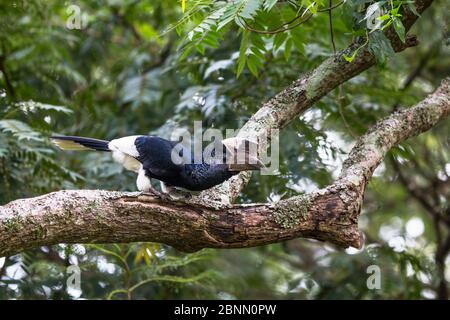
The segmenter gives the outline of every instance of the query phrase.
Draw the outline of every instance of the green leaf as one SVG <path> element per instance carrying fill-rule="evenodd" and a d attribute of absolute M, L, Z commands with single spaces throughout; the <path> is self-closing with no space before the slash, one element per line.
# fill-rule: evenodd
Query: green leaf
<path fill-rule="evenodd" d="M 232 1 L 226 2 L 226 5 L 222 9 L 220 17 L 217 20 L 217 30 L 221 29 L 228 24 L 233 21 L 240 26 L 243 27 L 242 18 L 250 20 L 253 20 L 258 10 L 261 6 L 263 0 L 239 0 L 237 1 Z"/>
<path fill-rule="evenodd" d="M 188 47 L 182 52 L 182 53 L 179 58 L 180 61 L 182 61 L 187 58 L 190 54 L 192 52 L 193 48 L 192 46 Z"/>
<path fill-rule="evenodd" d="M 284 32 L 283 32 L 276 34 L 273 40 L 273 47 L 274 51 L 276 51 L 280 49 L 280 48 L 283 44 L 288 36 L 288 33 Z"/>
<path fill-rule="evenodd" d="M 245 30 L 242 35 L 242 39 L 241 40 L 239 56 L 238 61 L 237 72 L 236 70 L 237 77 L 239 77 L 243 70 L 246 64 L 247 57 L 246 53 L 248 48 L 249 39 L 249 35 L 250 35 L 249 31 Z"/>
<path fill-rule="evenodd" d="M 348 62 L 350 63 L 353 62 L 353 61 L 355 58 L 359 50 L 359 48 L 356 50 L 355 50 L 351 56 L 349 56 L 345 54 L 343 54 L 344 59 Z"/>
<path fill-rule="evenodd" d="M 262 1 L 260 0 L 248 0 L 243 2 L 245 2 L 245 4 L 239 13 L 239 16 L 246 19 L 253 20 L 254 16 L 255 16 L 257 11 L 260 7 L 262 3 Z"/>
<path fill-rule="evenodd" d="M 399 10 L 401 6 L 400 4 L 399 6 L 398 6 L 390 11 L 390 12 L 392 16 L 396 16 L 397 15 Z"/>
<path fill-rule="evenodd" d="M 342 6 L 341 15 L 341 19 L 340 19 L 345 26 L 347 30 L 348 31 L 352 31 L 354 27 L 355 23 L 356 20 L 354 16 L 354 12 L 356 11 L 355 4 L 351 1 L 346 1 Z"/>
<path fill-rule="evenodd" d="M 136 31 L 147 41 L 155 40 L 159 43 L 161 43 L 161 39 L 160 39 L 158 31 L 153 28 L 153 26 L 148 23 L 140 23 L 138 22 L 134 24 Z"/>
<path fill-rule="evenodd" d="M 394 28 L 397 34 L 402 42 L 405 43 L 405 29 L 403 25 L 401 20 L 398 18 L 394 18 Z"/>
<path fill-rule="evenodd" d="M 255 77 L 258 76 L 258 70 L 259 62 L 258 58 L 254 55 L 250 55 L 247 60 L 247 65 L 250 71 Z"/>
<path fill-rule="evenodd" d="M 74 112 L 66 107 L 53 105 L 41 103 L 30 100 L 28 101 L 24 101 L 16 103 L 15 106 L 25 113 L 34 112 L 38 110 L 45 110 L 50 111 L 48 110 L 69 114 Z"/>
<path fill-rule="evenodd" d="M 355 58 L 357 54 L 361 49 L 367 45 L 369 40 L 369 36 L 366 34 L 366 39 L 365 43 L 364 43 L 355 50 L 351 56 L 349 56 L 345 54 L 343 54 L 344 59 L 348 62 L 351 63 Z"/>
<path fill-rule="evenodd" d="M 38 132 L 35 131 L 29 126 L 25 123 L 21 121 L 13 119 L 7 119 L 3 120 L 0 120 L 0 130 L 4 132 L 8 132 L 12 134 L 19 140 L 28 140 L 41 141 L 43 140 Z"/>
<path fill-rule="evenodd" d="M 378 63 L 384 64 L 389 57 L 395 54 L 390 42 L 386 37 L 383 32 L 379 31 L 372 32 L 369 36 L 369 45 L 368 49 L 375 57 Z"/>
<path fill-rule="evenodd" d="M 289 60 L 292 50 L 293 45 L 293 41 L 292 38 L 288 38 L 285 43 L 284 54 L 284 56 L 287 62 Z"/>
<path fill-rule="evenodd" d="M 307 2 L 306 0 L 306 4 L 308 4 L 308 5 L 305 10 L 304 12 L 309 11 L 314 14 L 317 14 L 317 8 L 318 10 L 317 1 L 312 1 L 308 0 Z"/>
<path fill-rule="evenodd" d="M 415 3 L 408 3 L 408 9 L 412 11 L 417 17 L 420 17 L 420 14 L 419 14 L 415 5 Z"/>
<path fill-rule="evenodd" d="M 384 30 L 390 26 L 393 22 L 393 21 L 394 20 L 391 19 L 387 20 L 387 22 L 382 26 L 381 30 Z"/>
<path fill-rule="evenodd" d="M 390 19 L 390 15 L 388 14 L 384 14 L 386 15 L 383 15 L 377 18 L 378 20 L 383 21 Z"/>
<path fill-rule="evenodd" d="M 270 11 L 274 6 L 277 2 L 279 0 L 265 0 L 263 4 L 263 7 L 265 11 Z"/>

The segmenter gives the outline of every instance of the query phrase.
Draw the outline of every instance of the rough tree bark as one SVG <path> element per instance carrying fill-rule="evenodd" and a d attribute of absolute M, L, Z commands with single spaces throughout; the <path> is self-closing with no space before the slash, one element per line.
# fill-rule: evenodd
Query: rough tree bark
<path fill-rule="evenodd" d="M 415 107 L 398 112 L 379 122 L 357 141 L 344 164 L 341 174 L 332 185 L 313 193 L 294 197 L 274 203 L 243 205 L 230 205 L 195 199 L 179 202 L 170 200 L 160 194 L 123 193 L 110 191 L 88 190 L 59 191 L 35 198 L 16 200 L 0 208 L 0 256 L 13 254 L 32 247 L 60 243 L 122 242 L 147 241 L 166 243 L 184 251 L 194 251 L 205 247 L 222 248 L 231 248 L 257 246 L 299 237 L 305 237 L 328 241 L 340 246 L 362 247 L 363 240 L 357 225 L 366 185 L 373 172 L 391 148 L 404 140 L 428 130 L 450 114 L 450 78 L 443 81 L 438 89 Z"/>
<path fill-rule="evenodd" d="M 39 197 L 14 201 L 0 208 L 0 256 L 14 254 L 28 248 L 59 243 L 117 242 L 150 241 L 165 243 L 185 251 L 194 251 L 205 247 L 224 248 L 248 247 L 266 244 L 299 237 L 307 237 L 331 242 L 344 247 L 349 246 L 360 247 L 363 241 L 357 225 L 366 184 L 388 150 L 401 141 L 427 130 L 449 114 L 449 83 L 447 79 L 436 92 L 414 108 L 395 114 L 379 123 L 360 139 L 350 154 L 337 181 L 326 188 L 310 194 L 298 196 L 275 203 L 240 205 L 231 204 L 248 181 L 249 175 L 241 174 L 224 184 L 188 201 L 180 202 L 171 200 L 160 194 L 121 193 L 108 191 L 88 190 L 59 191 Z M 283 91 L 264 104 L 240 131 L 239 135 L 254 137 L 270 134 L 270 129 L 282 128 L 317 101 L 336 87 L 375 64 L 375 58 L 365 49 L 361 50 L 353 62 L 349 63 L 342 58 L 343 54 L 351 54 L 359 45 L 357 40 L 347 48 L 325 61 L 314 70 L 302 76 Z M 391 28 L 385 32 L 396 52 L 417 44 L 415 37 L 408 37 L 406 43 L 402 43 Z M 407 31 L 417 19 L 417 15 L 406 9 L 403 16 L 403 23 Z M 421 13 L 431 4 L 433 0 L 415 0 L 416 12 Z"/>

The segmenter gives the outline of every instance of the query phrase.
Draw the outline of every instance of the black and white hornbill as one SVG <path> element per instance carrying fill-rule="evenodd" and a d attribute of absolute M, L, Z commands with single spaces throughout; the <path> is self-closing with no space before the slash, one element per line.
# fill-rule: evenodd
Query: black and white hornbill
<path fill-rule="evenodd" d="M 138 135 L 129 136 L 109 141 L 75 136 L 52 136 L 50 140 L 63 150 L 91 150 L 112 152 L 113 159 L 127 169 L 138 173 L 136 185 L 139 191 L 148 191 L 152 189 L 151 180 L 153 178 L 161 181 L 162 192 L 171 193 L 179 188 L 195 192 L 208 189 L 225 181 L 241 171 L 260 169 L 263 165 L 257 156 L 251 154 L 249 145 L 253 144 L 253 150 L 257 149 L 257 145 L 253 142 L 240 138 L 230 138 L 220 141 L 223 148 L 224 161 L 206 163 L 203 159 L 200 163 L 187 163 L 175 164 L 172 160 L 172 152 L 179 141 L 171 141 L 155 136 Z M 225 155 L 231 156 L 234 160 L 239 150 L 244 151 L 245 161 L 225 161 Z"/>

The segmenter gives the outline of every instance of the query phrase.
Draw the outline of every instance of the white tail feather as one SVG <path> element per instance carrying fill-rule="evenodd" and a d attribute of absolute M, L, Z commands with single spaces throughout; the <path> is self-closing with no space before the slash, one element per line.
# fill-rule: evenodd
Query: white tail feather
<path fill-rule="evenodd" d="M 83 150 L 96 150 L 84 146 L 80 144 L 73 141 L 65 140 L 61 140 L 53 138 L 50 140 L 57 146 L 61 149 L 64 150 L 80 151 Z"/>

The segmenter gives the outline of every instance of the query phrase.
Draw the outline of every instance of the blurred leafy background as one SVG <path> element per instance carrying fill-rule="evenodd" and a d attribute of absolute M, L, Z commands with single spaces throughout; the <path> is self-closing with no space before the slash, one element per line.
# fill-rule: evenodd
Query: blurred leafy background
<path fill-rule="evenodd" d="M 176 127 L 192 129 L 193 120 L 202 120 L 205 127 L 238 129 L 257 109 L 259 105 L 338 50 L 345 48 L 355 37 L 367 38 L 366 44 L 377 57 L 377 66 L 355 77 L 328 95 L 281 132 L 280 174 L 275 176 L 254 176 L 238 201 L 273 201 L 325 186 L 335 178 L 355 139 L 378 119 L 401 107 L 409 107 L 424 98 L 450 71 L 448 16 L 444 1 L 437 0 L 411 30 L 420 38 L 420 45 L 395 55 L 380 30 L 391 23 L 402 38 L 401 13 L 412 1 L 325 0 L 243 0 L 225 1 L 125 0 L 45 1 L 7 0 L 0 3 L 0 204 L 61 189 L 85 188 L 135 191 L 135 176 L 114 164 L 108 154 L 99 153 L 60 154 L 49 142 L 48 136 L 54 133 L 107 139 L 134 134 L 156 134 L 167 138 Z M 300 239 L 262 247 L 236 250 L 204 250 L 191 254 L 181 253 L 167 246 L 153 243 L 98 245 L 59 245 L 34 249 L 14 256 L 0 258 L 0 299 L 159 299 L 171 298 L 266 299 L 383 299 L 448 298 L 450 231 L 450 122 L 446 120 L 429 132 L 404 143 L 392 151 L 377 171 L 367 190 L 360 225 L 366 236 L 366 248 L 341 250 L 316 241 Z M 382 281 L 381 290 L 368 290 L 366 268 L 373 264 L 381 266 Z M 74 264 L 81 268 L 81 291 L 66 287 L 67 266 Z M 367 11 L 371 5 L 383 11 L 382 24 L 373 30 L 366 30 Z"/>

